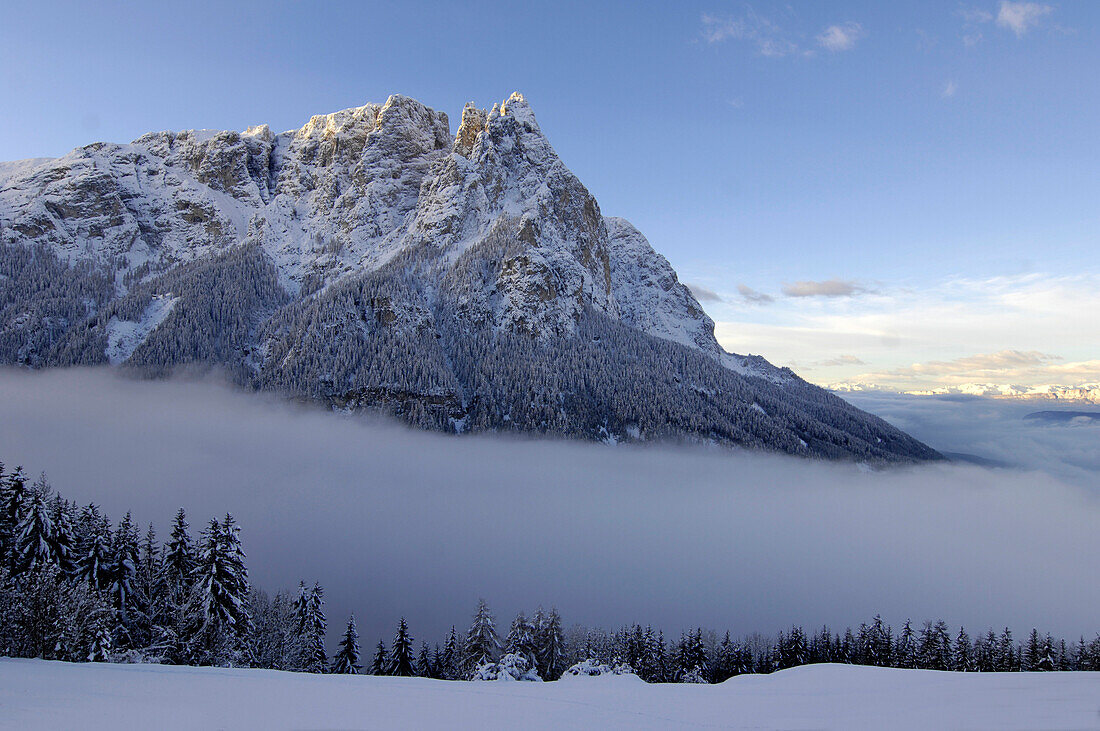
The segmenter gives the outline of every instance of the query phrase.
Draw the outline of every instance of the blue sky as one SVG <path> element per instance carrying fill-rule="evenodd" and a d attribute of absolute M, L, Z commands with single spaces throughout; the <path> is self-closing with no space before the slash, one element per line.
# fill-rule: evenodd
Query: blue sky
<path fill-rule="evenodd" d="M 1100 286 L 1100 137 L 1096 132 L 1100 109 L 1100 4 L 987 2 L 967 3 L 542 3 L 360 3 L 6 4 L 0 19 L 0 159 L 59 155 L 90 140 L 127 141 L 153 129 L 240 128 L 263 121 L 283 130 L 299 126 L 312 115 L 406 93 L 457 118 L 467 99 L 486 107 L 517 89 L 525 93 L 561 157 L 596 195 L 605 213 L 628 217 L 700 292 L 724 345 L 793 365 L 816 382 L 863 381 L 904 389 L 971 382 L 1064 383 L 1100 382 Z"/>

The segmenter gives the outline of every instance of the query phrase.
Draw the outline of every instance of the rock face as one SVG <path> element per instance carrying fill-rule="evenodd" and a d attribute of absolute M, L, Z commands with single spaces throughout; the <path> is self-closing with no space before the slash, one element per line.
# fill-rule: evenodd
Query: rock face
<path fill-rule="evenodd" d="M 613 441 L 657 439 L 715 442 L 808 455 L 880 461 L 935 459 L 939 455 L 918 441 L 758 357 L 726 354 L 714 339 L 713 324 L 667 262 L 627 220 L 603 216 L 595 199 L 556 155 L 523 97 L 515 94 L 487 112 L 468 104 L 453 137 L 446 116 L 404 96 L 311 119 L 301 129 L 274 135 L 265 125 L 238 132 L 191 131 L 150 133 L 128 145 L 92 144 L 58 159 L 0 163 L 0 362 L 36 367 L 107 363 L 157 374 L 185 365 L 220 366 L 244 386 L 322 400 L 340 408 L 382 410 L 424 427 L 448 430 L 519 430 Z"/>

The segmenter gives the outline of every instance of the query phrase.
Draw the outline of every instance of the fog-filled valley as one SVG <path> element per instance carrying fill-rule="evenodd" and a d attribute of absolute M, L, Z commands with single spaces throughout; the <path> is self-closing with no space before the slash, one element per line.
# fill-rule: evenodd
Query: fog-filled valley
<path fill-rule="evenodd" d="M 441 641 L 454 623 L 461 629 L 483 596 L 505 625 L 517 610 L 556 605 L 566 622 L 607 627 L 636 622 L 662 627 L 668 635 L 698 626 L 770 634 L 795 624 L 844 628 L 879 614 L 895 625 L 939 617 L 977 632 L 993 626 L 1093 637 L 1100 587 L 1090 578 L 1100 558 L 1100 492 L 1096 488 L 1095 427 L 1069 427 L 1041 433 L 1044 450 L 1019 460 L 1029 469 L 990 468 L 954 463 L 873 471 L 858 465 L 702 448 L 630 447 L 495 437 L 447 437 L 245 393 L 210 381 L 136 381 L 100 369 L 0 373 L 0 459 L 36 475 L 44 469 L 55 489 L 81 503 L 95 500 L 112 519 L 131 509 L 138 524 L 152 521 L 163 537 L 177 507 L 185 506 L 194 527 L 229 510 L 238 519 L 252 581 L 269 591 L 318 580 L 325 587 L 331 639 L 349 613 L 355 612 L 365 646 L 391 634 L 399 616 L 407 616 L 415 640 Z M 1034 442 L 987 414 L 971 420 L 1003 431 L 967 432 L 964 405 L 941 419 L 919 405 L 862 399 L 857 402 L 945 451 L 980 453 L 979 441 L 1017 452 Z"/>

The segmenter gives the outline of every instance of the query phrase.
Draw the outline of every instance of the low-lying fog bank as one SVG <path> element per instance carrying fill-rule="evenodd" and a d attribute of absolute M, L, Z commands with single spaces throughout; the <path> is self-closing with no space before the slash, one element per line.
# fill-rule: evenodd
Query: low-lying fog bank
<path fill-rule="evenodd" d="M 697 625 L 739 633 L 775 631 L 795 623 L 844 629 L 880 613 L 892 624 L 940 617 L 971 632 L 1010 624 L 1019 634 L 1034 626 L 1070 637 L 1096 634 L 1100 587 L 1093 574 L 1100 561 L 1100 500 L 1095 492 L 1050 474 L 943 464 L 870 473 L 852 465 L 701 449 L 635 448 L 488 437 L 446 437 L 287 404 L 205 382 L 127 381 L 100 369 L 29 372 L 0 370 L 0 459 L 35 474 L 45 469 L 56 490 L 83 503 L 94 500 L 115 520 L 128 508 L 139 523 L 154 521 L 162 537 L 178 505 L 186 507 L 195 533 L 213 516 L 230 511 L 239 519 L 252 580 L 269 590 L 318 579 L 325 587 L 331 636 L 354 610 L 366 648 L 384 635 L 388 643 L 399 615 L 407 615 L 415 639 L 441 640 L 452 624 L 466 625 L 480 595 L 487 598 L 505 627 L 516 610 L 556 604 L 566 621 L 611 626 L 634 621 L 662 626 L 669 635 Z"/>

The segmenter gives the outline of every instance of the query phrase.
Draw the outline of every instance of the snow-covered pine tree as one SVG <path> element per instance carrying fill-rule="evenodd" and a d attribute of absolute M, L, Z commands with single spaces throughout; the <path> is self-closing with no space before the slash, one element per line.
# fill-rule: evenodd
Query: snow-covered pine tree
<path fill-rule="evenodd" d="M 1021 670 L 1026 671 L 1033 671 L 1037 669 L 1040 660 L 1041 650 L 1041 640 L 1037 629 L 1033 628 L 1029 636 L 1026 648 L 1024 652 Z"/>
<path fill-rule="evenodd" d="M 667 644 L 662 630 L 658 630 L 656 641 L 656 648 L 655 658 L 658 664 L 657 675 L 660 679 L 658 682 L 665 682 L 671 679 L 670 669 L 671 665 L 667 648 Z"/>
<path fill-rule="evenodd" d="M 437 666 L 437 672 L 441 679 L 450 680 L 458 680 L 461 676 L 460 666 L 461 661 L 457 635 L 455 626 L 452 626 L 450 634 L 444 645 L 441 654 L 441 659 Z"/>
<path fill-rule="evenodd" d="M 726 631 L 723 639 L 716 648 L 715 659 L 712 668 L 712 682 L 720 683 L 736 675 L 736 648 L 731 639 L 729 631 Z"/>
<path fill-rule="evenodd" d="M 1039 659 L 1033 670 L 1046 672 L 1055 670 L 1057 666 L 1055 658 L 1055 653 L 1053 637 L 1048 633 L 1043 640 L 1040 648 Z"/>
<path fill-rule="evenodd" d="M 997 650 L 997 670 L 1003 672 L 1016 671 L 1020 670 L 1020 661 L 1011 629 L 1006 626 L 999 639 Z"/>
<path fill-rule="evenodd" d="M 525 613 L 520 611 L 513 621 L 508 635 L 505 641 L 504 652 L 508 654 L 517 654 L 526 658 L 530 666 L 535 667 L 537 663 L 537 656 L 535 638 L 535 626 L 527 620 Z"/>
<path fill-rule="evenodd" d="M 193 581 L 196 561 L 193 545 L 188 530 L 189 526 L 187 522 L 185 510 L 181 506 L 174 517 L 169 540 L 165 547 L 164 560 L 164 566 L 165 578 L 170 592 L 176 597 L 185 596 L 188 592 Z"/>
<path fill-rule="evenodd" d="M 77 560 L 76 571 L 78 578 L 84 581 L 97 590 L 106 588 L 110 578 L 111 551 L 110 546 L 111 527 L 108 520 L 99 513 L 98 507 L 94 504 L 90 504 L 82 510 L 77 526 L 78 537 L 77 546 Z"/>
<path fill-rule="evenodd" d="M 75 547 L 76 537 L 71 504 L 56 493 L 49 502 L 51 519 L 53 523 L 52 550 L 62 574 L 66 577 L 71 577 L 75 572 Z"/>
<path fill-rule="evenodd" d="M 169 605 L 160 550 L 154 526 L 151 522 L 147 528 L 141 546 L 136 579 L 135 593 L 137 607 L 141 615 L 140 640 L 143 646 L 151 645 L 155 637 L 163 634 L 165 625 L 169 618 Z"/>
<path fill-rule="evenodd" d="M 427 678 L 432 678 L 436 676 L 432 655 L 429 647 L 426 642 L 422 642 L 421 647 L 416 659 L 415 666 L 416 675 Z"/>
<path fill-rule="evenodd" d="M 350 615 L 344 635 L 339 644 L 339 648 L 333 658 L 331 672 L 337 674 L 358 674 L 361 669 L 359 662 L 360 651 L 354 615 Z"/>
<path fill-rule="evenodd" d="M 388 674 L 392 676 L 409 677 L 415 675 L 414 661 L 412 645 L 412 639 L 409 634 L 406 619 L 402 617 L 391 648 L 387 666 Z"/>
<path fill-rule="evenodd" d="M 660 651 L 657 645 L 657 637 L 652 627 L 647 626 L 643 634 L 642 644 L 635 669 L 640 678 L 650 683 L 659 682 L 664 679 L 661 674 L 662 662 L 659 656 Z"/>
<path fill-rule="evenodd" d="M 138 540 L 137 531 L 132 521 L 131 515 L 128 511 L 119 522 L 111 545 L 110 554 L 108 594 L 115 612 L 115 626 L 113 634 L 116 645 L 129 649 L 134 647 L 134 631 L 137 620 L 134 590 L 136 581 L 138 560 Z"/>
<path fill-rule="evenodd" d="M 464 674 L 468 674 L 484 663 L 494 662 L 502 648 L 495 629 L 495 620 L 484 599 L 481 599 L 471 625 L 466 635 L 464 647 L 464 656 L 465 663 Z"/>
<path fill-rule="evenodd" d="M 106 598 L 83 581 L 65 581 L 59 593 L 59 611 L 56 625 L 58 633 L 53 655 L 57 659 L 75 662 L 86 661 L 108 661 L 112 648 L 111 628 L 114 621 L 113 610 Z"/>
<path fill-rule="evenodd" d="M 548 681 L 557 680 L 568 666 L 566 662 L 567 656 L 561 618 L 556 609 L 552 608 L 538 632 L 536 638 L 538 669 L 540 677 Z"/>
<path fill-rule="evenodd" d="M 858 651 L 856 646 L 857 642 L 853 633 L 849 626 L 846 630 L 840 645 L 839 657 L 839 661 L 848 664 L 852 664 L 856 663 Z"/>
<path fill-rule="evenodd" d="M 376 647 L 370 670 L 370 675 L 380 676 L 387 675 L 387 652 L 383 641 L 380 639 Z"/>
<path fill-rule="evenodd" d="M 705 648 L 702 638 L 702 631 L 700 627 L 694 632 L 690 632 L 682 636 L 677 649 L 677 661 L 679 678 L 681 682 L 699 682 L 706 679 L 709 672 Z"/>
<path fill-rule="evenodd" d="M 876 615 L 873 619 L 869 632 L 866 661 L 869 665 L 878 666 L 889 666 L 893 655 L 893 639 L 891 629 L 885 624 L 880 615 Z"/>
<path fill-rule="evenodd" d="M 991 628 L 986 634 L 979 635 L 974 641 L 972 655 L 975 670 L 979 672 L 993 672 L 996 668 L 996 636 Z"/>
<path fill-rule="evenodd" d="M 249 587 L 236 525 L 231 515 L 227 514 L 224 524 L 212 519 L 202 538 L 202 548 L 196 575 L 197 580 L 192 590 L 193 599 L 190 612 L 191 624 L 188 633 L 188 655 L 198 664 L 237 665 L 247 662 L 247 639 L 250 623 L 248 604 Z"/>
<path fill-rule="evenodd" d="M 308 587 L 300 581 L 298 596 L 295 602 L 296 633 L 299 650 L 298 669 L 308 672 L 322 673 L 328 665 L 325 648 L 325 637 L 327 630 L 327 620 L 323 611 L 323 590 L 319 583 L 315 583 L 313 587 Z"/>
<path fill-rule="evenodd" d="M 952 670 L 959 671 L 969 672 L 975 670 L 971 639 L 963 627 L 961 627 L 954 644 L 952 662 Z"/>
<path fill-rule="evenodd" d="M 895 667 L 906 668 L 912 668 L 916 666 L 916 642 L 912 625 L 911 620 L 907 619 L 897 639 L 894 650 L 894 663 Z"/>
<path fill-rule="evenodd" d="M 43 481 L 41 488 L 38 483 L 28 491 L 20 521 L 16 528 L 14 573 L 19 574 L 26 573 L 57 564 L 54 548 L 54 533 L 53 524 L 46 501 L 45 486 Z"/>
<path fill-rule="evenodd" d="M 15 546 L 18 534 L 18 527 L 22 520 L 24 508 L 28 496 L 27 479 L 22 467 L 17 468 L 0 482 L 0 564 L 13 569 L 16 561 L 16 550 Z"/>

